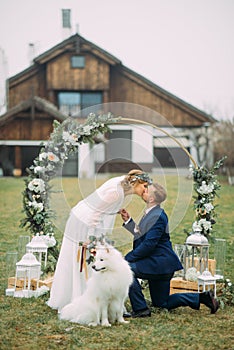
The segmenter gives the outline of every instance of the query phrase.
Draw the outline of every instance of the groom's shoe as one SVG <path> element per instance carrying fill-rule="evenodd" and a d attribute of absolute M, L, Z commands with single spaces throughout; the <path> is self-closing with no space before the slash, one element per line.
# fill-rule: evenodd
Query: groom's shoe
<path fill-rule="evenodd" d="M 220 305 L 219 304 L 218 300 L 214 298 L 214 295 L 212 291 L 205 291 L 207 292 L 200 293 L 199 296 L 200 303 L 201 303 L 207 306 L 211 310 L 211 314 L 215 314 L 219 308 Z"/>
<path fill-rule="evenodd" d="M 126 311 L 126 312 L 123 313 L 123 317 L 125 318 L 129 318 L 133 316 L 132 315 L 131 313 Z"/>
<path fill-rule="evenodd" d="M 142 311 L 132 312 L 132 316 L 133 318 L 137 318 L 150 317 L 151 316 L 151 312 L 150 309 L 146 308 L 148 309 L 140 310 Z"/>

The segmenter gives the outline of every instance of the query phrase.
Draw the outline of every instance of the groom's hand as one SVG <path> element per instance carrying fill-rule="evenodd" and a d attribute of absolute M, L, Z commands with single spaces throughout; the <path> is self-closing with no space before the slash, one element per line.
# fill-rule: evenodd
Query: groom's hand
<path fill-rule="evenodd" d="M 130 218 L 130 216 L 128 212 L 124 209 L 120 209 L 119 212 L 119 213 L 121 216 L 124 222 L 128 221 Z"/>

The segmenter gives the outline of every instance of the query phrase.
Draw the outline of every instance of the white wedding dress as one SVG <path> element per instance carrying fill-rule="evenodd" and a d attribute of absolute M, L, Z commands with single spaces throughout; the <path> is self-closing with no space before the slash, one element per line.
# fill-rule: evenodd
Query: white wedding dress
<path fill-rule="evenodd" d="M 106 182 L 90 195 L 81 201 L 72 209 L 66 225 L 60 253 L 57 264 L 49 299 L 47 303 L 50 307 L 59 310 L 69 303 L 75 298 L 83 294 L 86 287 L 87 277 L 84 271 L 80 272 L 80 265 L 77 259 L 77 255 L 79 247 L 79 242 L 86 242 L 90 236 L 100 237 L 112 231 L 117 213 L 122 206 L 124 201 L 124 192 L 121 183 L 125 176 L 121 176 L 110 179 Z M 88 275 L 90 276 L 91 272 L 91 268 L 88 264 Z"/>

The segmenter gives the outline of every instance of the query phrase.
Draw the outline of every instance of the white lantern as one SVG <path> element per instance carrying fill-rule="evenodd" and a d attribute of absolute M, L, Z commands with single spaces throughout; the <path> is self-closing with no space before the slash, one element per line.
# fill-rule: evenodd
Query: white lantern
<path fill-rule="evenodd" d="M 36 289 L 38 289 L 40 275 L 41 273 L 41 264 L 32 253 L 26 253 L 19 262 L 16 263 L 16 267 L 15 288 L 16 291 L 17 278 L 22 278 L 24 279 L 24 283 L 23 292 L 19 293 L 15 292 L 15 296 L 19 296 L 30 297 L 32 293 L 30 292 L 31 286 L 31 279 L 36 279 L 37 281 Z"/>
<path fill-rule="evenodd" d="M 216 278 L 207 270 L 206 270 L 199 276 L 198 277 L 198 292 L 200 292 L 200 286 L 202 286 L 202 291 L 205 292 L 206 290 L 206 286 L 207 288 L 207 285 L 209 290 L 211 285 L 212 286 L 214 287 L 214 295 L 216 298 Z"/>
<path fill-rule="evenodd" d="M 186 248 L 185 267 L 185 272 L 186 274 L 186 270 L 192 267 L 195 267 L 197 271 L 201 273 L 206 270 L 208 269 L 209 251 L 209 244 L 207 238 L 198 231 L 195 231 L 195 232 L 189 235 L 187 239 L 185 244 Z"/>
<path fill-rule="evenodd" d="M 39 257 L 39 261 L 41 264 L 42 260 L 42 254 L 46 254 L 44 256 L 44 264 L 46 267 L 47 259 L 47 255 L 48 247 L 46 243 L 44 241 L 42 237 L 38 236 L 34 236 L 31 241 L 31 242 L 26 245 L 26 251 L 29 253 L 38 253 Z"/>

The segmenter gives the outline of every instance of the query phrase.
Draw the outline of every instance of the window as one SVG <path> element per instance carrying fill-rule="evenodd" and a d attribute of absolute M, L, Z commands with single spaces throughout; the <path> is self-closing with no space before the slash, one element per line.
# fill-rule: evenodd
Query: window
<path fill-rule="evenodd" d="M 85 66 L 85 57 L 83 56 L 72 56 L 71 59 L 71 67 L 74 68 L 84 68 Z"/>
<path fill-rule="evenodd" d="M 102 93 L 98 92 L 91 92 L 89 93 L 82 93 L 81 95 L 82 105 L 82 109 L 87 108 L 94 105 L 101 104 L 102 102 Z"/>
<path fill-rule="evenodd" d="M 70 116 L 78 114 L 80 111 L 81 100 L 80 97 L 80 93 L 72 92 L 62 92 L 58 94 L 58 96 L 59 110 L 63 113 Z"/>
<path fill-rule="evenodd" d="M 81 110 L 82 110 L 88 107 L 103 103 L 102 102 L 102 92 L 86 92 L 82 93 L 78 92 L 60 92 L 58 95 L 58 100 L 59 110 L 63 113 L 70 116 L 78 116 Z"/>

